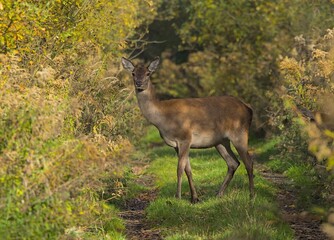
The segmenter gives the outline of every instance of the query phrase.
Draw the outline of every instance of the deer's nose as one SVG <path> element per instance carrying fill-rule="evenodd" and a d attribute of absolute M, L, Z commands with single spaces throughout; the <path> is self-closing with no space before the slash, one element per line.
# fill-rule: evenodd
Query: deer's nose
<path fill-rule="evenodd" d="M 140 81 L 136 81 L 135 84 L 136 87 L 138 87 L 142 86 L 142 82 Z"/>

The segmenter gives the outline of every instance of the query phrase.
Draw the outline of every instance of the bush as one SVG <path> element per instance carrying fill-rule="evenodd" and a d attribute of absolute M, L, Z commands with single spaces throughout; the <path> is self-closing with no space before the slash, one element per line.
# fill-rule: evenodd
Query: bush
<path fill-rule="evenodd" d="M 286 108 L 298 125 L 307 135 L 297 140 L 298 143 L 308 142 L 309 149 L 317 158 L 320 162 L 327 158 L 327 166 L 328 170 L 333 169 L 334 165 L 333 158 L 334 148 L 333 144 L 334 118 L 334 111 L 333 107 L 330 103 L 334 93 L 334 84 L 333 80 L 334 68 L 333 59 L 334 61 L 334 30 L 328 29 L 326 35 L 316 41 L 318 44 L 312 47 L 304 46 L 307 41 L 301 36 L 295 38 L 301 52 L 296 52 L 295 56 L 290 58 L 286 58 L 282 60 L 280 66 L 285 85 L 282 91 L 283 100 Z M 288 132 L 291 133 L 289 127 Z"/>
<path fill-rule="evenodd" d="M 125 226 L 117 216 L 117 211 L 109 204 L 104 192 L 107 184 L 112 185 L 122 172 L 128 155 L 132 150 L 129 138 L 140 133 L 141 122 L 137 120 L 138 111 L 134 110 L 134 102 L 131 96 L 131 92 L 119 79 L 119 57 L 123 52 L 124 47 L 131 45 L 130 37 L 135 35 L 135 28 L 149 21 L 155 11 L 155 6 L 131 0 L 122 1 L 15 1 L 8 0 L 0 3 L 0 80 L 0 236 L 4 239 L 69 239 L 76 238 L 97 239 L 115 237 L 120 237 Z M 152 14 L 143 19 L 142 11 L 148 11 Z"/>

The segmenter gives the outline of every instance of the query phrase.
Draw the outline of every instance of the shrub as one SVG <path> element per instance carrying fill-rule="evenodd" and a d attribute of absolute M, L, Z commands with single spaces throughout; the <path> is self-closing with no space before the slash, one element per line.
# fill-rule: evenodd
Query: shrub
<path fill-rule="evenodd" d="M 129 139 L 140 132 L 141 122 L 137 120 L 138 111 L 134 110 L 130 90 L 118 79 L 119 69 L 118 57 L 123 53 L 124 47 L 130 45 L 130 38 L 136 34 L 135 29 L 151 19 L 155 11 L 155 5 L 131 0 L 123 1 L 16 1 L 8 0 L 0 3 L 0 98 L 0 236 L 4 239 L 65 239 L 78 238 L 97 239 L 120 236 L 124 226 L 117 216 L 117 211 L 106 201 L 109 197 L 103 195 L 107 184 L 113 184 L 122 172 L 129 153 L 133 150 Z M 145 18 L 141 16 L 143 10 L 153 13 Z"/>
<path fill-rule="evenodd" d="M 327 166 L 328 170 L 333 169 L 334 165 L 333 158 L 334 148 L 333 144 L 334 118 L 334 111 L 333 107 L 330 103 L 334 93 L 334 84 L 333 80 L 334 68 L 333 59 L 334 61 L 334 37 L 333 30 L 329 29 L 325 35 L 316 41 L 317 45 L 310 47 L 299 48 L 301 52 L 296 52 L 295 56 L 290 58 L 286 58 L 282 60 L 280 66 L 284 83 L 284 87 L 282 93 L 286 109 L 291 112 L 292 116 L 296 120 L 302 131 L 306 133 L 308 137 L 304 137 L 298 140 L 299 143 L 308 142 L 308 148 L 317 158 L 320 162 L 327 158 Z M 304 45 L 306 41 L 301 35 L 296 40 L 298 44 Z"/>

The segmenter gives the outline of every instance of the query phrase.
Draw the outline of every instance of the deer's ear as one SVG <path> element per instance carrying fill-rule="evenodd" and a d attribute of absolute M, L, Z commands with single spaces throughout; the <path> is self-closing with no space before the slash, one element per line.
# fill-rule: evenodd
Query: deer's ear
<path fill-rule="evenodd" d="M 133 71 L 135 67 L 134 67 L 133 63 L 129 60 L 123 57 L 122 58 L 122 64 L 124 68 L 125 69 L 131 72 Z"/>
<path fill-rule="evenodd" d="M 148 69 L 150 72 L 154 72 L 157 68 L 159 64 L 160 60 L 160 59 L 161 58 L 157 57 L 149 64 Z"/>

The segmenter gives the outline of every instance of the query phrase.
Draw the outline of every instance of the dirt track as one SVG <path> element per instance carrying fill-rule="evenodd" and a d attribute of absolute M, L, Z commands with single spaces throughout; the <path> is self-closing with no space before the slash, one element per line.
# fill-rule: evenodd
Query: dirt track
<path fill-rule="evenodd" d="M 126 236 L 128 240 L 145 240 L 143 239 L 158 240 L 163 239 L 160 234 L 160 230 L 150 228 L 150 227 L 146 220 L 145 211 L 146 207 L 157 197 L 157 190 L 152 187 L 154 179 L 150 176 L 146 175 L 141 175 L 147 166 L 148 165 L 139 166 L 133 167 L 132 172 L 138 176 L 136 182 L 141 185 L 149 188 L 150 190 L 145 191 L 140 194 L 135 198 L 127 200 L 124 205 L 119 215 L 121 217 L 124 219 L 126 226 Z"/>
<path fill-rule="evenodd" d="M 320 218 L 311 214 L 307 212 L 296 208 L 297 193 L 290 190 L 286 189 L 287 179 L 281 174 L 271 172 L 260 168 L 259 170 L 262 176 L 269 181 L 275 184 L 279 189 L 277 197 L 281 211 L 282 218 L 291 226 L 295 233 L 295 239 L 302 240 L 325 240 L 329 239 L 321 230 L 321 223 L 322 223 Z"/>

